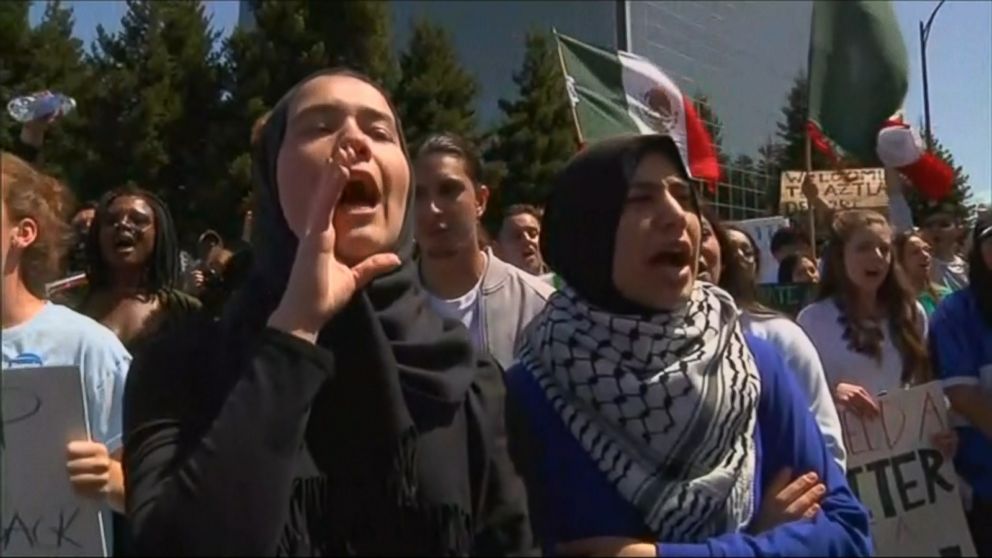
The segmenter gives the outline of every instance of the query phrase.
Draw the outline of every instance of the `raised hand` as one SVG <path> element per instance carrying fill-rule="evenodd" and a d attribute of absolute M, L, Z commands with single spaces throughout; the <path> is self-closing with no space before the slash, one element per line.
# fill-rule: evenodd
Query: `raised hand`
<path fill-rule="evenodd" d="M 369 160 L 372 155 L 368 147 L 361 139 L 342 136 L 334 148 L 325 168 L 304 232 L 301 237 L 287 287 L 280 304 L 270 317 L 268 325 L 314 343 L 322 327 L 348 303 L 356 292 L 376 277 L 388 272 L 400 264 L 399 256 L 389 253 L 372 255 L 356 265 L 349 267 L 338 260 L 335 254 L 336 235 L 333 222 L 334 212 L 354 165 Z"/>

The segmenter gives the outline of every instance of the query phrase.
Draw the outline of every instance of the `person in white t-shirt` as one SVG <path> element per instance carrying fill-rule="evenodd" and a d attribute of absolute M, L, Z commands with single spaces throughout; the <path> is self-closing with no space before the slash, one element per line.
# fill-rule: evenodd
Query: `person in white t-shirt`
<path fill-rule="evenodd" d="M 824 255 L 825 268 L 816 301 L 801 311 L 796 319 L 809 336 L 819 353 L 838 408 L 871 418 L 879 415 L 878 397 L 886 393 L 932 381 L 935 377 L 932 371 L 925 341 L 927 329 L 926 315 L 912 293 L 900 265 L 892 253 L 892 231 L 885 217 L 871 210 L 850 210 L 837 213 L 831 228 L 831 236 Z M 947 455 L 953 455 L 957 440 L 953 430 L 948 430 L 935 437 L 934 443 Z"/>
<path fill-rule="evenodd" d="M 79 495 L 104 502 L 111 510 L 124 512 L 124 487 L 122 465 L 122 403 L 125 379 L 132 358 L 112 332 L 95 321 L 46 299 L 45 284 L 59 275 L 61 261 L 69 247 L 69 227 L 66 222 L 72 198 L 61 183 L 44 175 L 13 155 L 2 153 L 2 217 L 0 245 L 2 341 L 2 370 L 30 367 L 75 366 L 81 371 L 91 439 L 71 441 L 66 448 L 66 467 L 70 482 Z M 111 537 L 108 516 L 105 521 L 108 543 Z"/>
<path fill-rule="evenodd" d="M 757 279 L 760 275 L 759 251 L 755 242 L 746 232 L 731 225 L 723 225 L 711 211 L 704 210 L 702 234 L 700 270 L 706 270 L 706 280 L 717 284 L 732 296 L 742 312 L 741 323 L 746 332 L 773 345 L 795 376 L 797 383 L 808 399 L 809 407 L 824 437 L 828 450 L 842 469 L 846 467 L 846 454 L 839 420 L 816 350 L 801 328 L 789 318 L 762 305 L 757 299 Z"/>
<path fill-rule="evenodd" d="M 420 249 L 419 268 L 421 281 L 428 292 L 430 305 L 441 316 L 460 321 L 468 330 L 475 347 L 489 351 L 505 370 L 512 365 L 520 333 L 543 308 L 554 288 L 539 277 L 498 259 L 491 250 L 480 248 L 479 236 L 480 220 L 485 211 L 490 192 L 481 180 L 481 162 L 474 149 L 466 140 L 451 134 L 439 134 L 429 138 L 421 145 L 415 164 L 416 190 L 415 194 L 416 240 Z"/>

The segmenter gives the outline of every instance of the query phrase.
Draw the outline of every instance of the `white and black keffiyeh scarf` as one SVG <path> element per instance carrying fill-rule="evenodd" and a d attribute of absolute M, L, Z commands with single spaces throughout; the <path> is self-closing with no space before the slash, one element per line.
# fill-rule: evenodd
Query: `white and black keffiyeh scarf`
<path fill-rule="evenodd" d="M 640 511 L 648 527 L 664 542 L 699 542 L 713 536 L 738 531 L 749 522 L 754 507 L 753 488 L 756 467 L 755 432 L 760 383 L 756 365 L 737 322 L 739 313 L 730 296 L 714 286 L 697 284 L 683 309 L 646 318 L 614 315 L 588 306 L 569 286 L 554 294 L 529 331 L 519 354 L 568 428 L 622 496 Z"/>

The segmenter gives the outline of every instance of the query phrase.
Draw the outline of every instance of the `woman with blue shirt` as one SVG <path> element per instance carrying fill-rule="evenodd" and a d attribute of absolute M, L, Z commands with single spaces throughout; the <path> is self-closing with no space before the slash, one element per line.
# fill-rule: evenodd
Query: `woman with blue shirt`
<path fill-rule="evenodd" d="M 697 199 L 673 141 L 665 136 L 637 136 L 608 140 L 585 149 L 568 164 L 555 182 L 544 217 L 541 243 L 544 259 L 566 283 L 528 329 L 517 363 L 507 374 L 513 442 L 519 444 L 534 525 L 546 551 L 560 555 L 686 556 L 867 555 L 871 550 L 867 513 L 855 499 L 782 359 L 765 343 L 742 333 L 734 300 L 717 286 L 695 281 L 701 235 Z M 782 471 L 810 472 L 824 484 L 822 498 L 806 519 L 763 521 L 763 505 Z"/>
<path fill-rule="evenodd" d="M 992 555 L 992 286 L 992 217 L 984 216 L 976 223 L 969 260 L 969 286 L 946 297 L 933 314 L 930 331 L 930 345 L 932 357 L 943 381 L 946 393 L 953 409 L 967 421 L 966 426 L 959 428 L 959 447 L 955 462 L 959 473 L 972 487 L 973 495 L 968 517 L 977 552 L 981 556 Z"/>

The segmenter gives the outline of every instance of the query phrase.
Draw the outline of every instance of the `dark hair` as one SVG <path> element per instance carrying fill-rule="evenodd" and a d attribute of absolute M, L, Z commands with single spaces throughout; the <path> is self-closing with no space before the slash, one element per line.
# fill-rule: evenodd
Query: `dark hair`
<path fill-rule="evenodd" d="M 539 208 L 533 205 L 524 203 L 509 205 L 503 212 L 503 216 L 496 231 L 497 236 L 502 233 L 503 227 L 507 219 L 519 215 L 529 215 L 534 217 L 540 223 L 543 213 Z"/>
<path fill-rule="evenodd" d="M 877 225 L 889 226 L 885 217 L 875 211 L 855 209 L 842 211 L 837 214 L 831 226 L 830 238 L 823 256 L 825 266 L 816 301 L 833 300 L 839 309 L 845 328 L 844 336 L 851 350 L 880 359 L 883 333 L 866 321 L 853 314 L 853 289 L 844 264 L 844 247 L 856 232 L 866 227 Z M 919 312 L 915 296 L 909 286 L 897 257 L 892 257 L 884 279 L 876 294 L 877 299 L 885 311 L 893 343 L 902 358 L 903 364 L 902 382 L 917 385 L 929 381 L 932 376 L 925 344 L 921 331 L 921 321 L 926 318 Z"/>
<path fill-rule="evenodd" d="M 972 246 L 968 256 L 970 289 L 976 299 L 981 315 L 988 326 L 992 328 L 992 288 L 987 287 L 992 283 L 992 270 L 985 263 L 981 253 L 981 245 L 984 240 L 980 237 L 982 230 L 992 226 L 992 216 L 982 216 L 976 223 L 972 232 Z"/>
<path fill-rule="evenodd" d="M 805 237 L 799 230 L 793 227 L 787 227 L 777 230 L 773 235 L 770 242 L 770 248 L 773 254 L 777 253 L 782 249 L 788 246 L 799 244 L 809 245 L 809 241 Z"/>
<path fill-rule="evenodd" d="M 23 160 L 7 152 L 0 154 L 0 168 L 2 172 L 2 192 L 3 208 L 12 222 L 27 219 L 35 221 L 37 232 L 35 240 L 22 251 L 19 267 L 20 279 L 31 294 L 40 299 L 46 298 L 46 284 L 59 276 L 65 256 L 71 244 L 72 233 L 66 221 L 69 209 L 72 205 L 72 197 L 67 188 L 55 179 L 40 172 Z"/>
<path fill-rule="evenodd" d="M 778 271 L 777 279 L 779 284 L 788 284 L 794 282 L 793 276 L 795 271 L 804 260 L 812 261 L 811 257 L 805 254 L 790 254 L 781 261 Z"/>
<path fill-rule="evenodd" d="M 719 286 L 729 293 L 735 300 L 740 308 L 756 315 L 767 316 L 780 316 L 781 314 L 758 301 L 758 278 L 761 272 L 760 257 L 761 252 L 754 238 L 744 229 L 734 225 L 721 223 L 719 226 L 725 239 L 726 245 L 721 242 L 723 268 L 720 279 Z M 738 252 L 734 247 L 730 235 L 731 230 L 744 236 L 748 242 L 754 254 L 754 272 L 752 276 L 745 269 L 745 265 Z"/>
<path fill-rule="evenodd" d="M 729 237 L 725 228 L 718 215 L 711 206 L 701 202 L 699 209 L 699 216 L 701 220 L 709 224 L 717 241 L 721 255 L 721 268 L 718 274 L 722 277 L 727 268 L 724 258 L 728 258 L 733 250 Z"/>
<path fill-rule="evenodd" d="M 132 185 L 127 185 L 107 193 L 101 199 L 87 241 L 87 282 L 95 289 L 110 287 L 110 271 L 101 252 L 100 233 L 107 213 L 114 200 L 121 197 L 137 197 L 142 199 L 152 207 L 155 219 L 155 243 L 144 287 L 146 294 L 157 293 L 163 290 L 175 288 L 179 281 L 180 268 L 178 240 L 171 215 L 165 203 L 153 194 Z"/>
<path fill-rule="evenodd" d="M 417 152 L 417 159 L 431 155 L 438 154 L 452 155 L 459 158 L 463 161 L 466 173 L 475 186 L 481 185 L 483 168 L 481 157 L 473 144 L 466 139 L 453 133 L 443 133 L 429 136 L 420 146 Z"/>
<path fill-rule="evenodd" d="M 95 211 L 98 207 L 99 203 L 95 200 L 88 200 L 79 205 L 75 212 L 73 216 L 77 215 L 83 211 L 90 210 Z"/>

